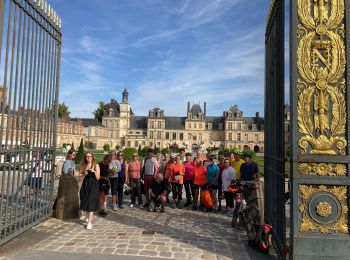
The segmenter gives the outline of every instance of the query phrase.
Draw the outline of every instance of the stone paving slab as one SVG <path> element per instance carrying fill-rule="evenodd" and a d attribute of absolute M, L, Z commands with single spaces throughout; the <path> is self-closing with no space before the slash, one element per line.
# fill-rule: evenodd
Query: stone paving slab
<path fill-rule="evenodd" d="M 144 257 L 150 259 L 204 259 L 211 260 L 246 259 L 272 259 L 245 246 L 245 236 L 236 230 L 231 228 L 229 217 L 222 213 L 209 213 L 201 211 L 195 211 L 188 209 L 171 209 L 167 207 L 165 213 L 158 213 L 148 212 L 144 209 L 126 207 L 115 212 L 107 209 L 108 214 L 105 218 L 94 216 L 92 230 L 86 230 L 83 221 L 78 220 L 66 222 L 51 218 L 41 223 L 31 230 L 48 236 L 34 244 L 27 251 L 37 255 L 59 254 L 64 254 L 71 256 L 83 254 L 92 255 L 121 256 L 139 258 Z"/>

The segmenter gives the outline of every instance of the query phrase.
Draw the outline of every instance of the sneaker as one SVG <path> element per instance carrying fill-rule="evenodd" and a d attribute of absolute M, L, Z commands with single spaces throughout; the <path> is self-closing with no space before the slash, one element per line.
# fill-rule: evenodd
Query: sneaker
<path fill-rule="evenodd" d="M 139 208 L 142 209 L 145 207 L 141 204 L 140 206 L 139 204 Z"/>
<path fill-rule="evenodd" d="M 117 211 L 117 205 L 113 205 L 113 211 Z"/>
<path fill-rule="evenodd" d="M 92 228 L 92 224 L 90 223 L 88 223 L 86 229 L 87 230 L 91 230 Z"/>
<path fill-rule="evenodd" d="M 130 204 L 130 208 L 133 208 L 134 206 L 134 204 Z"/>

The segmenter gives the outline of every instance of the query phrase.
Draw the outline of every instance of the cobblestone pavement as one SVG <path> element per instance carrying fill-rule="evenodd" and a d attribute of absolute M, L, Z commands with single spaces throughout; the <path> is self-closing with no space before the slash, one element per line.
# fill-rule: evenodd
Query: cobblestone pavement
<path fill-rule="evenodd" d="M 48 233 L 45 238 L 33 244 L 29 249 L 36 254 L 51 252 L 73 254 L 81 253 L 94 255 L 99 254 L 141 257 L 171 259 L 272 259 L 246 246 L 245 236 L 236 230 L 231 228 L 229 217 L 222 213 L 209 213 L 201 211 L 195 211 L 188 209 L 171 209 L 167 207 L 165 213 L 158 213 L 148 212 L 144 209 L 130 208 L 126 205 L 123 209 L 119 209 L 115 212 L 110 210 L 105 218 L 95 216 L 93 220 L 93 230 L 86 230 L 81 220 L 66 222 L 51 218 L 33 228 L 32 232 L 43 234 Z"/>

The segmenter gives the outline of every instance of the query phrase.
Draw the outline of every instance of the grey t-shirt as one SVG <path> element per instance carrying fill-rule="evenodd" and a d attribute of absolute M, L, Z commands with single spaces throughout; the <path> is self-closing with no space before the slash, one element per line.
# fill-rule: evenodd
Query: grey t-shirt
<path fill-rule="evenodd" d="M 145 161 L 145 175 L 148 176 L 153 176 L 154 174 L 154 170 L 155 166 L 157 163 L 156 158 L 147 158 Z"/>

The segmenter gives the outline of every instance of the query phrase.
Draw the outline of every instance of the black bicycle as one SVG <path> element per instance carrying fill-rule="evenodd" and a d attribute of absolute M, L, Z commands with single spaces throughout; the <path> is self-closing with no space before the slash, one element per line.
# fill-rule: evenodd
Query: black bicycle
<path fill-rule="evenodd" d="M 248 244 L 254 243 L 257 233 L 261 224 L 261 217 L 260 210 L 254 205 L 251 204 L 259 198 L 256 198 L 251 200 L 247 200 L 250 196 L 252 192 L 257 189 L 254 181 L 246 182 L 241 182 L 237 180 L 232 180 L 230 185 L 227 190 L 235 194 L 233 215 L 231 222 L 232 227 L 236 227 L 237 221 L 245 227 L 247 233 L 248 239 Z"/>

